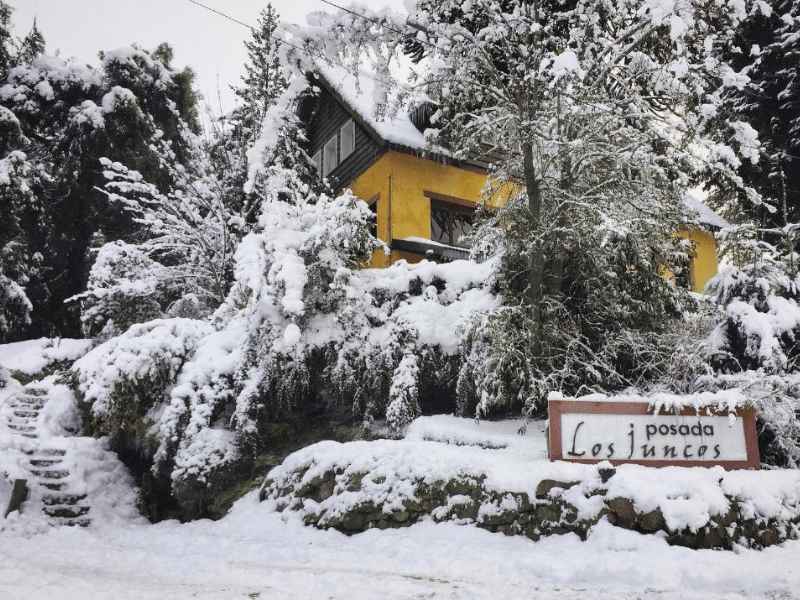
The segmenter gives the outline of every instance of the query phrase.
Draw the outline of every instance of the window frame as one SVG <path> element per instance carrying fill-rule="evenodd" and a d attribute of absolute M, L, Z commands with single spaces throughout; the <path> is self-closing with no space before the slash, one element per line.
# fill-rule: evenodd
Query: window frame
<path fill-rule="evenodd" d="M 314 162 L 317 172 L 320 177 L 322 176 L 323 164 L 323 155 L 322 148 L 319 148 L 316 152 L 312 157 L 312 161 Z"/>
<path fill-rule="evenodd" d="M 469 248 L 468 244 L 460 241 L 461 237 L 456 240 L 457 230 L 455 219 L 456 215 L 467 218 L 469 222 L 470 228 L 474 227 L 474 220 L 475 210 L 463 205 L 439 201 L 431 198 L 431 232 L 430 237 L 431 241 L 458 248 Z M 434 211 L 446 214 L 446 230 L 443 230 L 443 237 L 447 239 L 434 239 L 434 232 L 433 228 L 434 218 Z"/>
<path fill-rule="evenodd" d="M 336 129 L 335 133 L 322 144 L 314 154 L 312 158 L 319 174 L 320 178 L 326 177 L 341 164 L 347 158 L 356 152 L 356 127 L 353 119 L 348 119 L 342 126 Z"/>

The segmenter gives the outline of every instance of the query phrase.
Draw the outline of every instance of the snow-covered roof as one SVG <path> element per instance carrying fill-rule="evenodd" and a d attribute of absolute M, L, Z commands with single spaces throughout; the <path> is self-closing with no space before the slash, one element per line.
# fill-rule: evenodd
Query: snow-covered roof
<path fill-rule="evenodd" d="M 419 131 L 412 121 L 408 110 L 403 107 L 395 111 L 393 106 L 387 106 L 393 103 L 395 91 L 389 89 L 387 98 L 387 89 L 375 74 L 360 69 L 357 76 L 347 69 L 336 64 L 317 65 L 315 73 L 323 84 L 330 90 L 352 115 L 374 133 L 381 141 L 413 151 L 420 152 L 426 151 L 443 156 L 450 156 L 445 149 L 430 143 L 423 132 Z"/>
<path fill-rule="evenodd" d="M 683 202 L 688 209 L 698 215 L 698 223 L 720 229 L 731 227 L 731 224 L 706 205 L 689 193 L 683 195 Z"/>

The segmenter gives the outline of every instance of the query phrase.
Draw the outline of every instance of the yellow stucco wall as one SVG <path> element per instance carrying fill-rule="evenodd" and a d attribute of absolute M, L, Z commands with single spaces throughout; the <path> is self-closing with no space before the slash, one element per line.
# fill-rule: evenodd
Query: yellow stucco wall
<path fill-rule="evenodd" d="M 479 203 L 486 181 L 485 174 L 393 151 L 389 151 L 350 184 L 350 188 L 359 198 L 370 199 L 379 194 L 377 210 L 377 236 L 388 244 L 394 239 L 403 239 L 411 237 L 431 239 L 430 199 L 423 194 L 425 190 Z M 402 258 L 411 262 L 422 260 L 420 256 L 394 250 L 389 258 L 381 252 L 376 252 L 371 265 L 382 268 Z M 500 207 L 508 197 L 502 191 L 495 194 L 488 204 Z"/>
<path fill-rule="evenodd" d="M 689 266 L 690 270 L 689 279 L 692 291 L 701 292 L 707 283 L 718 272 L 718 262 L 716 241 L 712 233 L 706 230 L 698 228 L 678 232 L 680 236 L 688 239 L 694 244 L 694 256 L 691 257 Z"/>

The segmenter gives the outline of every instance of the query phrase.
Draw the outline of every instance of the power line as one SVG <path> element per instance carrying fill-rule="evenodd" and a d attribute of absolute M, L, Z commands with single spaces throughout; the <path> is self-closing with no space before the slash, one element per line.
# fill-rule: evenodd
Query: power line
<path fill-rule="evenodd" d="M 243 26 L 253 31 L 256 30 L 252 26 L 211 7 L 201 3 L 196 0 L 188 0 L 189 2 L 207 10 L 208 10 L 233 22 Z"/>
<path fill-rule="evenodd" d="M 303 53 L 312 58 L 320 59 L 327 62 L 334 64 L 344 69 L 350 73 L 350 68 L 342 62 L 319 53 L 315 53 L 308 49 L 285 40 L 281 39 L 273 38 L 274 43 L 287 46 L 295 49 Z M 196 0 L 187 0 L 191 3 L 216 14 L 235 23 L 247 28 L 252 31 L 256 31 L 254 27 L 231 16 L 223 12 L 206 5 Z M 393 83 L 373 76 L 360 70 L 359 75 L 387 86 L 392 86 Z"/>

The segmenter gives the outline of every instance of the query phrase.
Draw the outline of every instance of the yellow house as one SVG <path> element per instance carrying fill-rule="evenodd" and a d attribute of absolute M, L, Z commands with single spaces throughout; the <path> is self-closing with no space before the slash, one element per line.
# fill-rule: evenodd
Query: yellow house
<path fill-rule="evenodd" d="M 389 246 L 391 254 L 375 253 L 372 264 L 382 268 L 401 259 L 414 263 L 424 259 L 447 261 L 469 256 L 462 236 L 471 229 L 473 216 L 487 181 L 487 166 L 477 161 L 453 160 L 444 153 L 432 154 L 423 132 L 430 124 L 432 105 L 424 104 L 410 114 L 398 114 L 393 118 L 379 119 L 375 117 L 375 98 L 369 89 L 371 81 L 355 81 L 352 75 L 341 69 L 329 68 L 324 75 L 310 73 L 309 80 L 317 93 L 300 100 L 297 113 L 306 124 L 310 152 L 321 175 L 328 178 L 336 192 L 348 187 L 359 197 L 366 199 L 377 216 L 377 236 Z M 698 206 L 689 207 L 700 214 L 696 224 L 679 233 L 691 242 L 689 275 L 685 282 L 692 291 L 700 291 L 717 270 L 716 242 L 710 229 L 726 226 L 721 218 L 695 199 Z M 501 191 L 486 203 L 488 209 L 497 209 L 506 201 L 506 195 Z"/>

